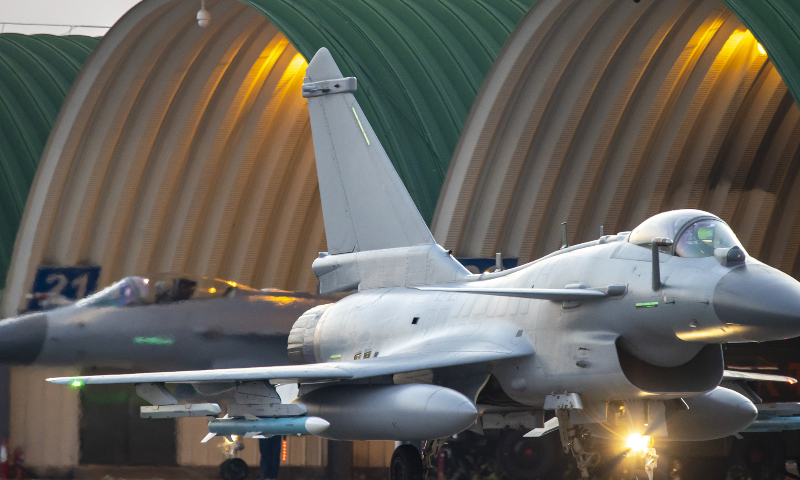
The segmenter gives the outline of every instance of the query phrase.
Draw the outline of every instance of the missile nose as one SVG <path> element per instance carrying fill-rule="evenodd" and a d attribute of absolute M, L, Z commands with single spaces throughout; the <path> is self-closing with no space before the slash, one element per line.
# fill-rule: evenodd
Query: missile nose
<path fill-rule="evenodd" d="M 317 417 L 310 417 L 306 419 L 305 427 L 309 434 L 318 435 L 324 431 L 330 426 L 329 422 L 321 418 Z"/>
<path fill-rule="evenodd" d="M 793 337 L 800 336 L 800 282 L 774 268 L 758 264 L 750 264 L 734 268 L 718 282 L 713 295 L 714 310 L 721 321 L 729 326 L 733 333 L 745 340 L 758 341 L 778 340 Z"/>
<path fill-rule="evenodd" d="M 11 318 L 0 321 L 0 363 L 23 364 L 29 364 L 36 360 L 42 349 L 46 337 L 47 327 L 47 315 L 40 313 Z"/>

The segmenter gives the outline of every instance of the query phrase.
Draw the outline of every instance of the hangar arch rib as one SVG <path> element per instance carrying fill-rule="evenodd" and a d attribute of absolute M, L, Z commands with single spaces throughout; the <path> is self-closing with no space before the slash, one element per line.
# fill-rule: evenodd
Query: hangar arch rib
<path fill-rule="evenodd" d="M 271 22 L 243 3 L 230 0 L 208 0 L 213 19 L 207 30 L 196 27 L 196 4 L 180 0 L 144 0 L 107 33 L 77 79 L 51 133 L 29 197 L 5 296 L 5 315 L 16 313 L 39 265 L 101 264 L 100 286 L 132 273 L 166 271 L 230 278 L 250 285 L 312 291 L 317 285 L 308 265 L 325 244 L 307 113 L 299 90 L 306 63 L 294 44 L 313 49 L 315 41 L 334 45 L 360 81 L 361 92 L 389 98 L 375 104 L 371 123 L 381 129 L 401 174 L 429 218 L 453 147 L 473 99 L 498 50 L 527 7 L 518 0 L 451 2 L 326 2 L 321 6 L 337 13 L 336 21 L 317 28 L 314 2 L 306 2 L 303 8 L 312 18 L 288 18 L 302 2 L 272 2 L 261 10 L 271 10 Z M 70 464 L 78 456 L 69 426 L 65 439 L 59 463 Z M 44 447 L 31 452 L 31 462 L 51 462 Z M 20 386 L 32 373 L 16 370 L 18 398 L 26 395 Z M 22 445 L 28 440 L 20 420 L 14 434 Z M 182 423 L 180 439 L 192 428 Z M 461 74 L 446 78 L 453 69 Z"/>
<path fill-rule="evenodd" d="M 570 0 L 540 0 L 523 19 L 499 55 L 476 100 L 457 147 L 439 201 L 433 225 L 434 236 L 461 256 L 490 256 L 497 250 L 526 262 L 558 248 L 560 240 L 559 222 L 569 220 L 571 243 L 596 238 L 602 224 L 607 232 L 628 230 L 653 213 L 674 208 L 699 208 L 717 212 L 737 229 L 750 253 L 791 273 L 797 248 L 792 249 L 788 225 L 796 224 L 796 207 L 788 201 L 795 187 L 800 112 L 782 78 L 751 33 L 722 2 L 673 0 L 645 3 L 602 1 L 587 9 Z"/>
<path fill-rule="evenodd" d="M 74 85 L 50 137 L 29 200 L 12 270 L 6 315 L 15 311 L 39 264 L 72 265 L 86 263 L 103 266 L 100 285 L 134 272 L 178 271 L 198 275 L 236 278 L 239 282 L 301 290 L 314 289 L 309 273 L 289 268 L 297 255 L 309 262 L 324 243 L 318 200 L 314 203 L 316 182 L 306 108 L 299 93 L 306 61 L 269 21 L 242 3 L 224 0 L 209 5 L 216 21 L 206 29 L 196 28 L 193 3 L 161 0 L 140 3 L 108 32 Z"/>
<path fill-rule="evenodd" d="M 414 0 L 392 1 L 362 0 L 242 0 L 267 16 L 290 40 L 308 60 L 322 47 L 329 48 L 345 76 L 358 76 L 359 86 L 356 97 L 426 222 L 431 221 L 441 187 L 462 128 L 476 95 L 497 54 L 519 21 L 536 0 Z"/>
<path fill-rule="evenodd" d="M 54 129 L 20 238 L 12 279 L 10 314 L 31 283 L 30 273 L 40 264 L 102 264 L 102 285 L 128 272 L 167 270 L 232 278 L 255 285 L 302 290 L 315 289 L 315 280 L 307 266 L 317 251 L 325 249 L 304 102 L 292 85 L 302 79 L 301 59 L 323 45 L 331 46 L 349 73 L 360 77 L 360 99 L 421 211 L 429 220 L 453 149 L 473 99 L 497 52 L 532 0 L 445 2 L 312 1 L 209 0 L 213 20 L 207 29 L 196 28 L 194 5 L 176 0 L 151 0 L 140 3 L 109 31 L 70 96 L 61 121 Z M 248 3 L 270 18 L 272 23 L 244 4 Z"/>

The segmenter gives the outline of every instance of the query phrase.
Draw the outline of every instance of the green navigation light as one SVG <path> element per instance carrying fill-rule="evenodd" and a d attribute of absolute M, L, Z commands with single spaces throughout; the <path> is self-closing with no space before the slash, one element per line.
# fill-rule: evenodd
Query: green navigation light
<path fill-rule="evenodd" d="M 658 307 L 659 303 L 657 302 L 646 302 L 644 303 L 636 303 L 636 308 L 651 308 Z"/>
<path fill-rule="evenodd" d="M 133 341 L 137 344 L 152 345 L 172 345 L 175 339 L 164 337 L 155 336 L 157 337 L 134 337 Z"/>
<path fill-rule="evenodd" d="M 75 379 L 71 384 L 72 387 L 76 388 L 80 388 L 83 384 L 84 383 L 80 380 Z"/>

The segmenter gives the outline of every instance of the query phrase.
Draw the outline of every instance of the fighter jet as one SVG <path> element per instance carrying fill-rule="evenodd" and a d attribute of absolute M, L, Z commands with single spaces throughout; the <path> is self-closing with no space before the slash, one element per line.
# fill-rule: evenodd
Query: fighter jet
<path fill-rule="evenodd" d="M 310 294 L 277 290 L 257 290 L 232 281 L 161 274 L 157 275 L 127 277 L 88 297 L 64 306 L 0 321 L 0 363 L 13 364 L 66 365 L 81 367 L 112 367 L 139 370 L 222 368 L 288 364 L 286 342 L 293 322 L 305 311 L 315 306 L 338 300 L 338 296 Z"/>
<path fill-rule="evenodd" d="M 236 402 L 227 407 L 228 418 L 210 420 L 208 434 L 257 436 L 309 433 L 336 440 L 426 441 L 423 453 L 409 443 L 398 446 L 391 460 L 391 479 L 417 479 L 445 439 L 464 430 L 510 426 L 531 431 L 531 436 L 557 429 L 564 449 L 574 456 L 583 477 L 588 479 L 597 460 L 590 437 L 639 437 L 650 477 L 658 457 L 651 441 L 716 439 L 743 431 L 756 419 L 757 409 L 747 395 L 719 386 L 723 379 L 742 380 L 724 370 L 721 343 L 783 339 L 800 335 L 800 282 L 750 257 L 728 225 L 715 215 L 694 209 L 665 212 L 649 219 L 634 229 L 565 248 L 518 268 L 486 274 L 471 274 L 434 240 L 354 96 L 357 79 L 343 76 L 326 48 L 321 49 L 310 62 L 301 92 L 308 100 L 328 249 L 311 264 L 323 294 L 357 291 L 337 302 L 312 308 L 298 319 L 289 338 L 288 353 L 296 365 L 48 379 L 60 384 L 136 383 L 139 394 L 154 405 L 142 409 L 142 416 L 214 416 L 221 410 L 214 404 L 180 404 L 165 384 L 227 384 L 236 390 Z M 299 384 L 299 396 L 290 404 L 280 403 L 274 384 Z"/>

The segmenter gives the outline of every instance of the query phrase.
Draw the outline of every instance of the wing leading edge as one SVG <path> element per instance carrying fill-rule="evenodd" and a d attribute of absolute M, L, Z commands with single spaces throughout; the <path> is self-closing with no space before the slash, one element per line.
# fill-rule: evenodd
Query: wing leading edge
<path fill-rule="evenodd" d="M 301 383 L 327 381 L 357 379 L 422 370 L 490 362 L 531 355 L 533 349 L 527 348 L 513 351 L 499 345 L 483 342 L 472 347 L 456 351 L 439 351 L 428 353 L 409 353 L 383 356 L 376 358 L 302 365 L 207 370 L 113 375 L 62 377 L 46 379 L 51 383 L 80 386 L 92 384 L 161 383 L 188 383 L 269 380 L 273 383 Z"/>
<path fill-rule="evenodd" d="M 601 299 L 611 296 L 616 296 L 624 294 L 626 290 L 625 285 L 615 285 L 600 289 L 578 288 L 551 289 L 537 288 L 485 288 L 463 287 L 413 287 L 421 291 L 428 291 L 501 296 L 558 301 L 591 300 Z"/>
<path fill-rule="evenodd" d="M 797 380 L 791 377 L 779 375 L 746 372 L 725 370 L 723 376 L 723 381 L 762 381 L 793 384 L 797 383 Z"/>

